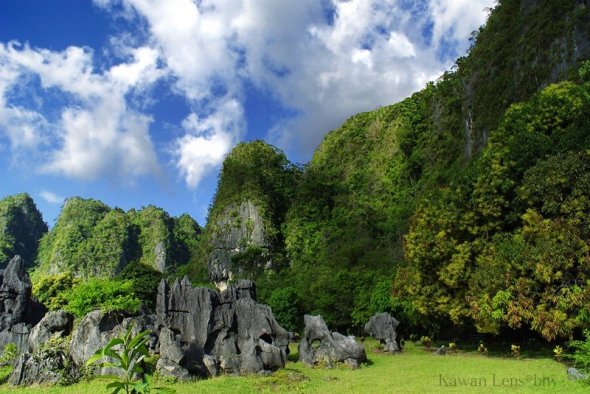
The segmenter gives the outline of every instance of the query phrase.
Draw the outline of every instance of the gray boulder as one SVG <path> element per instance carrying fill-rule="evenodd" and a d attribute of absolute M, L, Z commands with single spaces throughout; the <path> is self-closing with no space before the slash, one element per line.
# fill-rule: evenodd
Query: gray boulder
<path fill-rule="evenodd" d="M 273 370 L 284 366 L 287 358 L 288 334 L 275 320 L 269 307 L 255 302 L 256 293 L 254 283 L 246 280 L 238 281 L 235 286 L 230 286 L 227 290 L 220 292 L 207 288 L 193 288 L 188 279 L 179 280 L 175 281 L 171 289 L 165 281 L 160 282 L 157 303 L 157 323 L 160 328 L 160 356 L 166 360 L 186 369 L 191 373 L 203 376 L 214 376 L 221 372 L 228 374 L 250 374 L 265 370 Z"/>
<path fill-rule="evenodd" d="M 447 351 L 444 345 L 443 345 L 435 351 L 434 354 L 438 355 L 442 355 L 443 356 L 447 355 Z"/>
<path fill-rule="evenodd" d="M 392 353 L 399 351 L 401 351 L 396 341 L 397 334 L 396 332 L 399 322 L 388 313 L 384 312 L 373 315 L 364 327 L 364 331 L 376 339 L 379 340 L 384 351 Z"/>
<path fill-rule="evenodd" d="M 130 327 L 133 335 L 146 330 L 155 331 L 155 317 L 142 315 L 134 317 L 127 317 L 123 314 L 118 312 L 106 312 L 97 310 L 91 312 L 84 316 L 74 330 L 71 336 L 70 351 L 72 358 L 76 365 L 81 366 L 99 349 L 103 347 L 113 338 L 122 336 Z M 157 342 L 154 334 L 148 345 L 153 351 Z M 102 374 L 110 372 L 106 370 L 97 371 Z"/>
<path fill-rule="evenodd" d="M 9 343 L 15 343 L 20 353 L 28 351 L 28 338 L 32 327 L 40 321 L 45 312 L 45 308 L 40 304 L 31 298 L 32 286 L 29 276 L 26 272 L 24 260 L 16 254 L 10 261 L 5 270 L 0 270 L 0 350 Z"/>
<path fill-rule="evenodd" d="M 74 364 L 72 358 L 59 348 L 43 348 L 32 354 L 27 353 L 22 354 L 18 359 L 8 381 L 11 386 L 25 386 L 35 384 L 45 385 L 66 384 L 70 384 L 78 381 L 80 377 L 80 371 Z"/>
<path fill-rule="evenodd" d="M 47 313 L 43 319 L 31 330 L 28 340 L 29 347 L 34 354 L 43 344 L 52 339 L 61 338 L 65 338 L 70 334 L 73 327 L 74 317 L 66 311 L 61 310 L 59 311 L 51 312 Z"/>
<path fill-rule="evenodd" d="M 160 376 L 171 378 L 178 381 L 186 381 L 191 379 L 191 376 L 188 370 L 182 367 L 176 363 L 168 359 L 164 358 L 159 358 L 156 365 L 156 370 Z"/>
<path fill-rule="evenodd" d="M 572 380 L 584 380 L 588 379 L 588 375 L 583 373 L 577 369 L 573 367 L 571 367 L 567 369 L 567 374 L 569 379 Z"/>
<path fill-rule="evenodd" d="M 354 369 L 367 360 L 365 349 L 361 344 L 357 343 L 354 337 L 342 335 L 336 332 L 330 332 L 326 324 L 321 316 L 304 315 L 304 319 L 305 327 L 303 336 L 299 345 L 299 355 L 300 361 L 309 366 L 324 365 L 331 367 L 336 363 L 344 363 Z"/>

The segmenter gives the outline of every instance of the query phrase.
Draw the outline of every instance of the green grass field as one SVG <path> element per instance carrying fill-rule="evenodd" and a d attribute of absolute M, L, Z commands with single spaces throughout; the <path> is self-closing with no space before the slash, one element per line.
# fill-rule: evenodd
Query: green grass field
<path fill-rule="evenodd" d="M 325 369 L 310 369 L 297 362 L 290 361 L 285 368 L 269 376 L 230 377 L 226 376 L 180 384 L 162 384 L 175 389 L 178 394 L 191 393 L 258 393 L 289 392 L 320 393 L 506 393 L 590 393 L 590 386 L 581 382 L 572 382 L 567 379 L 566 366 L 547 357 L 512 359 L 507 352 L 505 356 L 483 356 L 472 350 L 444 356 L 438 356 L 425 352 L 421 346 L 408 343 L 403 354 L 395 355 L 382 354 L 374 350 L 376 342 L 368 340 L 365 344 L 370 362 L 356 371 L 343 368 Z M 105 387 L 107 380 L 96 380 L 67 387 L 35 387 L 23 389 L 16 389 L 6 385 L 0 386 L 0 393 L 81 393 L 95 394 L 108 393 Z M 289 359 L 295 359 L 297 354 L 292 354 Z"/>

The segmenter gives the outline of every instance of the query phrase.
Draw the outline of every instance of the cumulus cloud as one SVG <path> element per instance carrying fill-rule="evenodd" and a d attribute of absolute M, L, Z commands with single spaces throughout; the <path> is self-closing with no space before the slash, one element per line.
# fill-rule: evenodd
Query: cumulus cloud
<path fill-rule="evenodd" d="M 244 129 L 242 124 L 243 114 L 242 106 L 234 99 L 217 102 L 217 109 L 212 113 L 204 117 L 200 117 L 194 113 L 190 114 L 183 122 L 183 127 L 187 132 L 184 136 L 176 140 L 174 146 L 174 155 L 177 160 L 175 165 L 184 177 L 188 186 L 194 188 L 205 175 L 221 163 L 226 155 L 238 141 Z"/>
<path fill-rule="evenodd" d="M 291 118 L 279 119 L 268 133 L 268 139 L 289 151 L 298 150 L 308 155 L 327 131 L 336 127 L 348 116 L 402 99 L 442 72 L 449 64 L 438 56 L 442 45 L 463 45 L 459 50 L 464 50 L 470 33 L 485 21 L 484 7 L 492 5 L 492 0 L 467 1 L 433 0 L 426 2 L 400 2 L 396 0 L 302 0 L 298 1 L 256 0 L 119 0 L 147 22 L 152 42 L 160 51 L 171 72 L 177 79 L 176 88 L 201 108 L 210 109 L 209 103 L 217 103 L 217 91 L 221 91 L 227 99 L 242 103 L 244 83 L 252 83 L 297 115 Z M 189 130 L 176 141 L 177 166 L 190 186 L 195 186 L 206 168 L 214 168 L 212 156 L 186 153 L 198 151 L 197 146 L 216 146 L 215 152 L 229 150 L 228 141 L 237 141 L 242 130 L 234 128 L 196 136 Z M 243 125 L 243 109 L 225 114 L 234 117 L 228 124 Z M 115 0 L 100 0 L 102 6 L 120 2 Z"/>
<path fill-rule="evenodd" d="M 54 193 L 49 191 L 44 190 L 39 193 L 39 196 L 44 200 L 49 203 L 54 204 L 62 204 L 65 200 L 65 198 Z"/>
<path fill-rule="evenodd" d="M 337 127 L 350 115 L 403 99 L 448 68 L 450 59 L 441 57 L 441 53 L 460 53 L 467 48 L 469 35 L 486 19 L 485 7 L 493 6 L 495 0 L 430 0 L 424 1 L 364 0 L 94 0 L 94 4 L 117 16 L 126 18 L 128 30 L 111 39 L 113 52 L 126 59 L 108 69 L 98 70 L 90 48 L 71 47 L 59 52 L 0 43 L 0 130 L 10 142 L 13 149 L 32 149 L 42 143 L 52 147 L 42 170 L 80 179 L 94 179 L 114 172 L 125 180 L 159 171 L 157 157 L 149 132 L 153 119 L 133 101 L 139 96 L 148 94 L 156 81 L 165 80 L 172 92 L 185 98 L 189 110 L 180 127 L 182 135 L 168 136 L 172 140 L 166 148 L 175 168 L 190 188 L 195 188 L 206 174 L 219 166 L 227 153 L 248 132 L 246 86 L 253 86 L 285 109 L 286 117 L 273 117 L 274 124 L 267 132 L 267 138 L 288 152 L 298 151 L 306 159 L 326 132 Z M 69 101 L 56 119 L 49 119 L 43 111 L 9 101 L 11 90 L 27 74 L 37 75 L 42 89 L 56 89 L 68 95 Z"/>
<path fill-rule="evenodd" d="M 128 95 L 136 91 L 144 91 L 164 74 L 157 64 L 158 52 L 148 47 L 141 47 L 131 50 L 129 62 L 118 64 L 101 73 L 94 72 L 93 53 L 88 48 L 70 47 L 60 52 L 33 48 L 13 42 L 6 45 L 0 44 L 0 63 L 3 69 L 11 70 L 11 76 L 3 77 L 0 83 L 0 127 L 8 137 L 13 148 L 36 148 L 41 143 L 47 152 L 45 162 L 39 167 L 42 172 L 59 173 L 76 179 L 91 180 L 104 176 L 118 181 L 131 182 L 136 176 L 158 173 L 158 165 L 155 151 L 148 132 L 151 118 L 129 107 L 127 101 Z M 9 103 L 7 98 L 13 87 L 27 75 L 38 76 L 40 87 L 45 91 L 54 89 L 69 97 L 69 105 L 64 106 L 58 119 L 50 122 L 39 111 Z"/>

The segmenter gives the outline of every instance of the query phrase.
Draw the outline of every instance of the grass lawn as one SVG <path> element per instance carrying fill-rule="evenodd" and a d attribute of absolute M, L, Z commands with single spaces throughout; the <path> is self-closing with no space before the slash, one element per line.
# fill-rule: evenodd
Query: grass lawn
<path fill-rule="evenodd" d="M 375 351 L 376 342 L 368 340 L 365 344 L 370 363 L 357 370 L 349 370 L 344 368 L 324 369 L 310 369 L 297 362 L 290 361 L 285 368 L 269 376 L 231 377 L 227 376 L 181 384 L 161 384 L 167 387 L 174 388 L 178 394 L 189 393 L 249 393 L 272 392 L 349 393 L 512 393 L 590 393 L 590 386 L 581 382 L 572 382 L 567 379 L 566 366 L 547 357 L 514 359 L 509 357 L 483 356 L 474 351 L 463 351 L 445 356 L 437 356 L 425 352 L 421 346 L 407 343 L 404 354 L 386 355 Z M 105 387 L 107 380 L 96 380 L 67 387 L 40 387 L 21 389 L 12 388 L 6 385 L 0 386 L 0 393 L 82 393 L 95 394 L 108 393 Z M 296 354 L 292 354 L 289 359 L 295 359 Z"/>

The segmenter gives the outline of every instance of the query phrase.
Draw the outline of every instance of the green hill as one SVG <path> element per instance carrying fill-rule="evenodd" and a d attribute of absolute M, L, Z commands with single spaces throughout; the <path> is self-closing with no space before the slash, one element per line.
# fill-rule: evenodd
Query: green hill
<path fill-rule="evenodd" d="M 31 197 L 25 193 L 15 195 L 6 197 L 0 200 L 0 266 L 4 267 L 14 255 L 19 254 L 24 260 L 27 266 L 32 266 L 36 258 L 39 240 L 48 229 L 46 224 Z"/>
<path fill-rule="evenodd" d="M 585 265 L 589 245 L 586 230 L 585 166 L 588 135 L 586 68 L 578 76 L 578 67 L 589 57 L 590 10 L 583 1 L 537 1 L 503 0 L 492 10 L 487 23 L 475 35 L 468 55 L 457 60 L 456 67 L 401 103 L 353 116 L 325 138 L 296 182 L 287 207 L 272 223 L 284 245 L 288 264 L 257 273 L 261 300 L 272 303 L 285 288 L 294 289 L 299 307 L 309 313 L 321 313 L 331 327 L 343 330 L 360 327 L 372 313 L 388 309 L 413 329 L 436 333 L 446 329 L 488 332 L 532 330 L 550 340 L 570 335 L 587 320 L 590 293 Z M 249 182 L 260 185 L 267 181 L 263 172 L 236 172 L 241 183 L 225 182 L 240 155 L 231 153 L 223 167 L 217 196 L 210 210 L 210 224 L 225 210 L 227 195 L 235 201 L 247 200 L 253 191 L 240 185 Z M 256 197 L 264 203 L 284 200 L 260 186 Z M 544 207 L 545 192 L 553 199 L 550 213 Z"/>
<path fill-rule="evenodd" d="M 55 274 L 63 272 L 70 272 L 76 276 L 87 278 L 92 277 L 112 277 L 130 263 L 135 262 L 151 267 L 163 273 L 173 273 L 178 265 L 184 265 L 196 257 L 198 236 L 200 232 L 198 224 L 186 214 L 174 219 L 160 208 L 149 206 L 137 211 L 133 210 L 125 212 L 118 208 L 113 209 L 99 201 L 74 197 L 67 200 L 58 218 L 55 226 L 43 238 L 40 243 L 37 272 L 41 274 Z"/>

